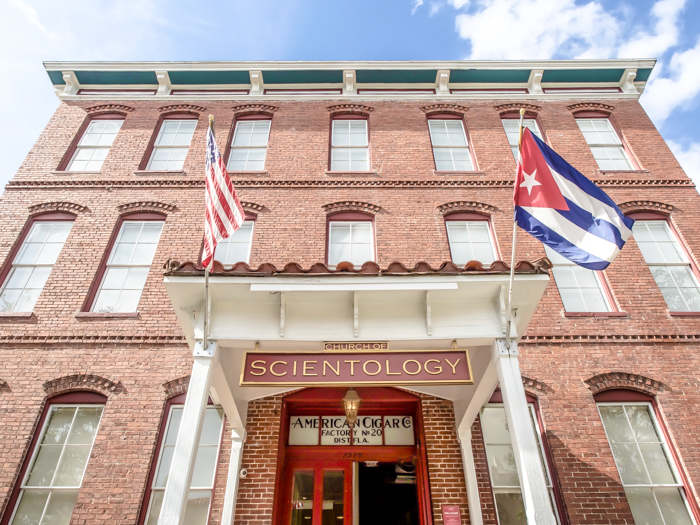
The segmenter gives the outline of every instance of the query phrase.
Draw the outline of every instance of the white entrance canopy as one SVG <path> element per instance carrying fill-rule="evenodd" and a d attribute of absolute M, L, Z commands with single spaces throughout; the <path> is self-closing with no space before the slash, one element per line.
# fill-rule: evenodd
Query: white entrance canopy
<path fill-rule="evenodd" d="M 472 524 L 482 523 L 471 445 L 471 424 L 500 381 L 512 432 L 524 437 L 522 443 L 514 443 L 526 510 L 533 523 L 555 524 L 540 466 L 535 439 L 526 416 L 526 402 L 517 360 L 517 338 L 524 333 L 549 280 L 547 259 L 534 263 L 520 262 L 516 267 L 512 304 L 513 316 L 511 349 L 505 348 L 509 269 L 499 261 L 486 268 L 476 265 L 461 270 L 448 263 L 435 270 L 422 263 L 410 270 L 395 263 L 385 270 L 365 265 L 362 271 L 331 270 L 319 264 L 306 271 L 292 264 L 279 271 L 267 264 L 254 271 L 240 263 L 227 271 L 217 263 L 209 279 L 209 349 L 202 348 L 204 321 L 204 271 L 192 263 L 168 262 L 164 283 L 187 340 L 193 350 L 195 361 L 183 418 L 188 416 L 187 405 L 192 405 L 189 438 L 179 436 L 165 497 L 171 504 L 161 516 L 161 525 L 179 524 L 188 489 L 193 450 L 198 438 L 201 413 L 209 395 L 223 407 L 234 433 L 234 455 L 231 459 L 231 470 L 239 466 L 248 401 L 299 388 L 240 386 L 241 368 L 246 350 L 323 352 L 323 342 L 387 342 L 389 350 L 443 350 L 455 346 L 468 349 L 474 380 L 473 385 L 435 385 L 413 386 L 409 389 L 451 400 L 455 409 L 455 422 L 461 440 Z M 238 476 L 230 474 L 222 523 L 232 523 Z"/>

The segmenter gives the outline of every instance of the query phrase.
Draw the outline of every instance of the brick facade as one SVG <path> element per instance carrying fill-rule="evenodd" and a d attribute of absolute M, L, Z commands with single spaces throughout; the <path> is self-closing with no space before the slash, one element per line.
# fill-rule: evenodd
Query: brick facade
<path fill-rule="evenodd" d="M 13 512 L 7 506 L 47 398 L 62 391 L 90 390 L 105 394 L 108 401 L 71 524 L 136 524 L 167 398 L 185 391 L 192 358 L 162 283 L 162 265 L 167 259 L 197 260 L 202 235 L 204 143 L 208 114 L 214 114 L 220 148 L 228 142 L 234 115 L 264 111 L 273 117 L 264 174 L 231 173 L 246 209 L 257 214 L 250 267 L 268 262 L 280 267 L 293 260 L 305 267 L 326 259 L 326 214 L 340 210 L 359 210 L 375 214 L 377 262 L 383 267 L 397 260 L 409 266 L 423 260 L 435 266 L 450 259 L 443 215 L 453 211 L 474 211 L 490 215 L 501 259 L 510 260 L 513 159 L 499 115 L 510 108 L 507 101 L 464 100 L 454 104 L 464 115 L 477 164 L 474 174 L 436 175 L 426 117 L 435 105 L 431 100 L 377 101 L 343 107 L 329 101 L 274 101 L 274 107 L 213 100 L 183 107 L 148 101 L 131 101 L 126 104 L 63 101 L 0 199 L 0 261 L 10 265 L 9 256 L 30 216 L 48 211 L 66 211 L 76 215 L 74 226 L 30 318 L 0 313 L 0 514 Z M 622 387 L 645 391 L 655 396 L 697 501 L 700 481 L 700 439 L 696 415 L 700 402 L 700 317 L 671 314 L 633 238 L 605 274 L 622 317 L 566 317 L 555 282 L 551 280 L 521 344 L 521 366 L 528 391 L 537 397 L 570 524 L 634 523 L 592 395 L 599 390 Z M 632 172 L 601 172 L 575 122 L 571 101 L 531 101 L 544 135 L 551 147 L 630 210 L 658 211 L 669 215 L 695 260 L 700 254 L 700 196 L 637 101 L 620 99 L 603 101 L 642 169 Z M 119 215 L 135 211 L 158 211 L 167 218 L 136 316 L 80 315 Z M 249 472 L 240 482 L 235 524 L 268 525 L 271 519 L 276 482 L 281 396 L 250 401 L 242 467 Z M 434 523 L 442 525 L 440 504 L 453 503 L 461 506 L 463 525 L 469 522 L 465 483 L 451 402 L 422 396 Z M 199 113 L 199 122 L 182 172 L 150 173 L 137 171 L 161 114 L 170 111 Z M 328 175 L 329 119 L 333 111 L 369 114 L 371 174 Z M 122 111 L 127 116 L 100 173 L 69 173 L 56 170 L 88 114 Z M 478 417 L 472 442 L 485 524 L 497 523 Z M 220 524 L 231 447 L 230 428 L 227 424 L 218 468 L 210 524 Z M 534 260 L 545 255 L 541 244 L 521 232 L 518 259 Z"/>

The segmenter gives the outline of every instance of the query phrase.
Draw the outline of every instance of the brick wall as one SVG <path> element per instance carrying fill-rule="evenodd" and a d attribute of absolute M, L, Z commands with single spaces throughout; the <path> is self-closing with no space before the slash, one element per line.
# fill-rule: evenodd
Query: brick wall
<path fill-rule="evenodd" d="M 131 107 L 100 174 L 73 174 L 55 171 L 91 107 L 100 102 L 62 102 L 1 198 L 0 263 L 9 264 L 8 255 L 31 214 L 52 209 L 74 209 L 77 219 L 30 319 L 0 318 L 0 507 L 2 513 L 48 394 L 43 384 L 71 375 L 94 375 L 121 387 L 112 390 L 72 523 L 136 523 L 165 401 L 162 383 L 189 375 L 192 360 L 162 282 L 161 266 L 169 257 L 181 261 L 197 259 L 202 232 L 204 147 L 207 115 L 214 114 L 220 147 L 228 141 L 235 102 L 206 101 L 182 173 L 136 173 L 164 104 L 146 101 L 128 102 Z M 489 210 L 501 258 L 509 260 L 514 162 L 495 106 L 508 101 L 457 101 L 468 108 L 465 118 L 479 171 L 464 175 L 435 175 L 425 114 L 419 109 L 432 101 L 375 102 L 369 119 L 373 175 L 344 176 L 327 174 L 330 101 L 276 101 L 264 175 L 231 174 L 242 200 L 257 204 L 258 212 L 250 266 L 270 262 L 280 267 L 292 260 L 306 266 L 325 259 L 326 205 L 342 201 L 363 201 L 376 207 L 377 260 L 382 267 L 397 259 L 410 266 L 422 259 L 434 265 L 450 259 L 441 205 L 455 202 L 478 203 L 457 208 Z M 637 374 L 667 385 L 656 397 L 695 492 L 700 479 L 700 435 L 697 430 L 700 318 L 671 316 L 633 238 L 605 274 L 624 318 L 565 317 L 555 282 L 549 284 L 522 343 L 522 373 L 549 387 L 537 395 L 571 523 L 631 523 L 631 517 L 586 379 L 608 371 Z M 639 104 L 632 100 L 611 100 L 613 118 L 643 169 L 633 172 L 600 172 L 565 101 L 530 101 L 542 107 L 537 119 L 549 144 L 583 173 L 597 181 L 617 203 L 640 202 L 631 207 L 667 210 L 695 259 L 700 252 L 700 197 Z M 78 318 L 117 220 L 124 209 L 140 209 L 145 201 L 168 215 L 135 319 Z M 251 402 L 244 466 L 251 473 L 240 484 L 237 523 L 262 524 L 270 520 L 274 485 L 279 397 Z M 429 456 L 436 522 L 440 522 L 439 504 L 451 500 L 461 505 L 464 523 L 468 518 L 458 442 L 446 423 L 451 416 L 449 402 L 424 398 L 431 425 Z M 485 523 L 496 523 L 477 419 L 473 429 L 473 444 Z M 230 430 L 227 426 L 212 510 L 212 524 L 220 520 L 230 447 Z M 521 233 L 518 258 L 534 259 L 545 255 L 540 243 Z"/>

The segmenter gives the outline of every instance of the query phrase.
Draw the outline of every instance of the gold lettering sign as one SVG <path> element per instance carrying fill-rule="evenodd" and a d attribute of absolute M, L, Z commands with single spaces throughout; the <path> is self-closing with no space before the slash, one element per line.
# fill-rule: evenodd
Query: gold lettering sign
<path fill-rule="evenodd" d="M 388 350 L 388 342 L 324 342 L 324 351 L 371 351 Z"/>
<path fill-rule="evenodd" d="M 355 349 L 324 352 L 255 352 L 245 353 L 240 384 L 244 386 L 305 386 L 368 385 L 473 384 L 468 351 L 453 349 L 448 350 L 372 351 Z"/>

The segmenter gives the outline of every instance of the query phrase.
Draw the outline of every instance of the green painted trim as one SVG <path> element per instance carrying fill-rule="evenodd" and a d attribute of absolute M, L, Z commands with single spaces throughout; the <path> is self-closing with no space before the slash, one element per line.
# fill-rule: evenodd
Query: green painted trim
<path fill-rule="evenodd" d="M 545 70 L 541 82 L 544 83 L 574 83 L 619 82 L 624 72 L 624 69 L 572 69 L 566 70 L 563 69 L 559 70 Z"/>
<path fill-rule="evenodd" d="M 652 69 L 637 69 L 637 74 L 635 78 L 635 81 L 647 81 L 652 71 Z"/>
<path fill-rule="evenodd" d="M 264 85 L 265 84 L 338 84 L 343 82 L 343 74 L 342 70 L 278 70 L 274 71 L 262 71 Z"/>
<path fill-rule="evenodd" d="M 436 82 L 437 70 L 356 70 L 356 82 L 366 84 L 409 84 L 424 83 L 433 84 Z"/>
<path fill-rule="evenodd" d="M 171 85 L 200 85 L 223 84 L 250 84 L 250 77 L 248 71 L 168 71 Z"/>
<path fill-rule="evenodd" d="M 141 85 L 158 84 L 155 72 L 149 71 L 75 71 L 76 78 L 80 84 L 89 85 Z"/>
<path fill-rule="evenodd" d="M 450 83 L 527 83 L 530 75 L 530 70 L 482 70 L 471 69 L 467 70 L 451 70 L 450 75 Z"/>
<path fill-rule="evenodd" d="M 53 85 L 65 85 L 65 81 L 64 81 L 62 72 L 60 71 L 47 71 L 49 77 Z"/>

